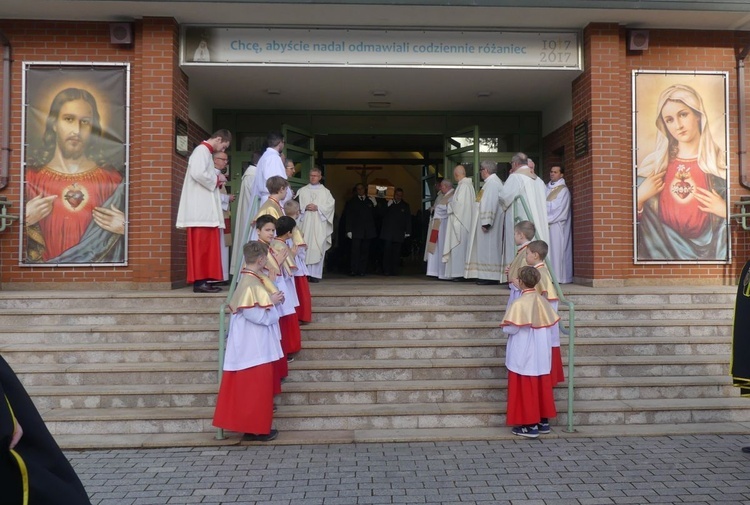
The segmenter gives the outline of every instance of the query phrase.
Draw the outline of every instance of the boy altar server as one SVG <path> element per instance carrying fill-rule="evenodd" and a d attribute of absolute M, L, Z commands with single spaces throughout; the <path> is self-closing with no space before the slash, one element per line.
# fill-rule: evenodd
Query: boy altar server
<path fill-rule="evenodd" d="M 537 438 L 540 433 L 550 433 L 549 418 L 557 416 L 550 377 L 551 363 L 551 353 L 549 329 L 559 321 L 559 317 L 545 299 L 534 289 L 540 278 L 540 274 L 535 268 L 526 266 L 520 270 L 518 281 L 522 290 L 521 295 L 509 308 L 501 325 L 503 332 L 509 335 L 506 350 L 506 367 L 508 371 L 508 390 L 506 423 L 513 426 L 512 434 L 528 438 Z"/>
<path fill-rule="evenodd" d="M 212 425 L 229 430 L 244 433 L 243 440 L 266 442 L 276 438 L 278 431 L 272 428 L 274 390 L 275 386 L 274 363 L 283 357 L 280 338 L 278 305 L 284 302 L 284 296 L 267 276 L 262 273 L 267 260 L 268 246 L 252 240 L 243 247 L 245 266 L 241 272 L 237 287 L 229 303 L 232 310 L 221 384 Z"/>

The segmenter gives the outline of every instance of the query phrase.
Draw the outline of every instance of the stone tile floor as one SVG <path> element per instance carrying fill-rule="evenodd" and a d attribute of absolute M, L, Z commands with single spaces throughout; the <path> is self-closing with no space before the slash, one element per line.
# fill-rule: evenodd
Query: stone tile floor
<path fill-rule="evenodd" d="M 524 439 L 499 441 L 350 444 L 287 446 L 248 446 L 66 452 L 96 505 L 131 505 L 209 503 L 302 505 L 427 504 L 569 505 L 636 504 L 750 505 L 750 454 L 741 453 L 741 446 L 750 445 L 750 435 L 696 435 L 690 436 Z"/>

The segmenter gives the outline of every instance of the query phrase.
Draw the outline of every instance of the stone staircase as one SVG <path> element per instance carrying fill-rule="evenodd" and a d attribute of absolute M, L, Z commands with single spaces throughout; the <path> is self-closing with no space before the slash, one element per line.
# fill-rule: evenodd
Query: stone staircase
<path fill-rule="evenodd" d="M 406 278 L 398 280 L 368 279 L 332 279 L 313 285 L 314 322 L 303 327 L 303 350 L 291 365 L 275 417 L 281 444 L 369 441 L 375 442 L 456 439 L 495 439 L 511 437 L 504 424 L 505 398 L 504 340 L 498 328 L 508 296 L 504 288 Z M 218 308 L 224 297 L 194 294 L 186 289 L 167 292 L 0 292 L 0 353 L 10 362 L 29 391 L 59 444 L 69 448 L 235 444 L 239 438 L 230 432 L 224 441 L 217 441 L 211 422 L 217 387 Z M 568 387 L 555 389 L 559 413 L 552 436 L 722 432 L 746 433 L 750 425 L 750 402 L 738 397 L 728 376 L 734 287 L 608 289 L 566 286 L 566 295 L 576 303 L 576 356 L 573 424 L 577 433 L 566 433 Z M 563 359 L 567 364 L 567 344 L 563 340 Z"/>

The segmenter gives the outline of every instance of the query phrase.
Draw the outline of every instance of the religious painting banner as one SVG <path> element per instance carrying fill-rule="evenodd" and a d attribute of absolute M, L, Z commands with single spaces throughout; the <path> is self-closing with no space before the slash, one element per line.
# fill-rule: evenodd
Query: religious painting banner
<path fill-rule="evenodd" d="M 129 64 L 73 64 L 24 62 L 23 67 L 23 222 L 19 251 L 21 266 L 106 266 L 127 264 L 128 182 Z"/>
<path fill-rule="evenodd" d="M 634 250 L 635 263 L 728 263 L 730 259 L 728 159 L 728 74 L 724 72 L 690 72 L 634 71 L 633 76 L 633 104 Z"/>

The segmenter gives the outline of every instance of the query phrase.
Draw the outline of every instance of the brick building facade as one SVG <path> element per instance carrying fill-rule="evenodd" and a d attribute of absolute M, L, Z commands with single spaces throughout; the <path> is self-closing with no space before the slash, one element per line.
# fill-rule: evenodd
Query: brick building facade
<path fill-rule="evenodd" d="M 547 166 L 554 160 L 566 164 L 566 178 L 574 193 L 574 256 L 576 281 L 595 285 L 733 283 L 750 253 L 750 236 L 733 221 L 731 225 L 732 263 L 727 265 L 648 265 L 633 263 L 633 180 L 632 173 L 631 78 L 633 70 L 705 70 L 729 72 L 729 177 L 732 203 L 749 192 L 739 185 L 738 120 L 747 112 L 739 110 L 737 92 L 742 88 L 750 99 L 750 82 L 737 83 L 737 55 L 750 41 L 749 32 L 678 30 L 652 30 L 649 51 L 628 52 L 625 28 L 618 24 L 588 24 L 583 33 L 584 71 L 572 84 L 573 119 L 544 138 L 544 159 Z M 18 265 L 19 235 L 16 224 L 0 236 L 0 285 L 4 288 L 77 288 L 166 289 L 185 284 L 185 234 L 173 226 L 188 158 L 175 153 L 175 117 L 188 121 L 191 146 L 205 137 L 206 132 L 189 119 L 189 81 L 179 64 L 179 23 L 172 18 L 144 18 L 134 23 L 134 44 L 122 47 L 109 43 L 108 22 L 0 20 L 0 30 L 12 45 L 11 88 L 11 146 L 21 146 L 22 61 L 104 62 L 128 62 L 131 66 L 129 241 L 127 266 L 107 267 L 32 267 Z M 12 148 L 9 186 L 2 191 L 17 212 L 21 203 L 21 161 L 19 148 Z M 577 158 L 574 154 L 573 126 L 586 120 L 590 137 L 587 155 Z"/>

